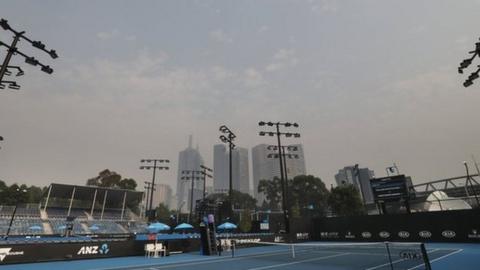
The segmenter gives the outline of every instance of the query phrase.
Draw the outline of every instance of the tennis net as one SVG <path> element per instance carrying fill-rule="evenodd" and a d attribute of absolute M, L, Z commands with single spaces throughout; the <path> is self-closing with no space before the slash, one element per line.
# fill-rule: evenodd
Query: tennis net
<path fill-rule="evenodd" d="M 309 268 L 305 265 L 330 265 L 347 267 L 347 269 L 379 270 L 384 269 L 397 270 L 412 269 L 420 269 L 431 270 L 430 264 L 427 251 L 423 243 L 409 242 L 411 243 L 397 242 L 342 243 L 307 242 L 303 243 L 286 243 L 251 241 L 246 241 L 241 239 L 224 241 L 224 250 L 230 252 L 233 257 L 243 257 L 250 260 L 262 261 L 268 265 L 292 265 L 299 264 L 305 266 L 297 269 L 317 269 L 315 268 Z"/>

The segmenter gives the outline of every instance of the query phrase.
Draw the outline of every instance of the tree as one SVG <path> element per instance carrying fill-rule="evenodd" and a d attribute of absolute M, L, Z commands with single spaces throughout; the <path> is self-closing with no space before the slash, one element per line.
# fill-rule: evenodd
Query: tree
<path fill-rule="evenodd" d="M 280 204 L 282 196 L 281 187 L 281 180 L 277 177 L 275 177 L 271 180 L 260 180 L 258 187 L 258 191 L 259 193 L 263 193 L 266 197 L 267 201 L 265 206 L 270 210 L 275 210 L 280 208 Z"/>
<path fill-rule="evenodd" d="M 127 178 L 122 180 L 122 176 L 116 172 L 105 169 L 99 173 L 99 175 L 93 178 L 87 180 L 86 184 L 92 186 L 104 187 L 113 188 L 118 188 L 131 190 L 135 190 L 137 186 L 135 179 Z"/>
<path fill-rule="evenodd" d="M 296 209 L 291 209 L 299 212 L 300 216 L 309 216 L 311 213 L 315 216 L 323 216 L 327 213 L 329 192 L 325 185 L 320 178 L 310 175 L 300 175 L 289 181 L 288 190 L 289 204 L 291 208 L 298 208 Z"/>
<path fill-rule="evenodd" d="M 347 185 L 342 185 L 331 189 L 330 195 L 328 199 L 328 203 L 332 210 L 339 216 L 345 216 L 360 215 L 365 213 L 365 210 L 359 192 L 354 185 L 349 184 Z"/>
<path fill-rule="evenodd" d="M 169 210 L 169 209 L 165 204 L 161 203 L 160 203 L 156 209 L 156 214 L 157 220 L 163 221 L 166 222 L 170 219 L 170 217 L 173 213 L 173 211 Z"/>
<path fill-rule="evenodd" d="M 241 214 L 241 218 L 242 217 L 239 224 L 239 229 L 243 232 L 250 232 L 252 226 L 251 221 L 252 223 L 251 215 L 251 211 L 248 209 L 244 209 Z"/>
<path fill-rule="evenodd" d="M 236 190 L 232 190 L 232 201 L 235 209 L 248 209 L 252 210 L 255 209 L 256 205 L 256 199 L 253 198 L 250 194 L 244 193 L 241 192 Z M 208 195 L 207 198 L 208 199 L 216 201 L 228 201 L 228 194 L 222 193 L 215 193 Z"/>

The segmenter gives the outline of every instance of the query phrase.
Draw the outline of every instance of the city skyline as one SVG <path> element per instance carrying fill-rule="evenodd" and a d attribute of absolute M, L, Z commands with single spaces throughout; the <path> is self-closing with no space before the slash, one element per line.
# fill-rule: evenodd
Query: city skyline
<path fill-rule="evenodd" d="M 258 137 L 258 120 L 299 122 L 308 173 L 322 178 L 328 186 L 334 182 L 334 173 L 347 164 L 362 163 L 382 176 L 386 167 L 394 163 L 417 183 L 464 175 L 463 160 L 471 162 L 471 154 L 480 159 L 479 126 L 475 125 L 480 99 L 478 83 L 466 89 L 462 85 L 465 78 L 457 73 L 458 64 L 478 39 L 478 30 L 474 23 L 480 10 L 479 1 L 468 0 L 452 4 L 446 1 L 405 1 L 393 4 L 378 0 L 345 4 L 340 1 L 193 1 L 188 5 L 175 1 L 143 1 L 139 3 L 106 0 L 94 5 L 76 1 L 2 1 L 3 18 L 14 28 L 24 30 L 34 40 L 40 40 L 57 51 L 59 57 L 51 64 L 55 72 L 46 76 L 17 57 L 12 58 L 12 64 L 24 67 L 26 76 L 19 77 L 17 83 L 23 87 L 19 91 L 0 90 L 0 180 L 47 187 L 52 181 L 80 185 L 106 167 L 138 182 L 149 181 L 150 175 L 138 169 L 138 159 L 159 157 L 171 159 L 175 168 L 178 152 L 185 147 L 186 134 L 195 134 L 205 160 L 214 160 L 211 146 L 218 143 L 218 126 L 226 124 L 236 132 L 238 144 L 248 146 L 271 142 Z M 157 182 L 176 186 L 176 169 L 158 175 Z M 0 30 L 0 40 L 6 42 L 12 39 L 9 33 Z M 21 49 L 29 50 L 25 43 L 20 43 Z M 2 47 L 0 58 L 7 52 Z"/>

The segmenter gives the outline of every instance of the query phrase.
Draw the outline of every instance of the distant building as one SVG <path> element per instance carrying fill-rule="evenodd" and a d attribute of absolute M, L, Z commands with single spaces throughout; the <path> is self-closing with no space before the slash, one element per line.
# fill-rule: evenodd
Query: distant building
<path fill-rule="evenodd" d="M 351 184 L 355 186 L 359 191 L 364 204 L 370 204 L 374 203 L 374 200 L 370 180 L 375 177 L 374 171 L 367 168 L 358 168 L 358 173 L 354 166 L 347 166 L 342 169 L 341 168 L 335 176 L 336 183 L 339 186 L 347 184 Z"/>
<path fill-rule="evenodd" d="M 198 149 L 194 149 L 192 146 L 192 136 L 189 137 L 189 144 L 187 148 L 179 153 L 178 169 L 177 176 L 177 207 L 183 204 L 182 212 L 190 212 L 190 200 L 191 180 L 184 180 L 181 178 L 187 176 L 191 178 L 191 174 L 188 175 L 182 174 L 182 171 L 187 170 L 200 170 L 200 165 L 204 164 L 203 159 Z M 195 209 L 195 202 L 203 197 L 203 185 L 202 181 L 194 181 L 193 200 L 193 209 Z"/>
<path fill-rule="evenodd" d="M 153 199 L 153 206 L 155 207 L 162 203 L 165 205 L 170 209 L 172 209 L 173 205 L 172 204 L 172 190 L 170 186 L 166 184 L 156 184 Z"/>
<path fill-rule="evenodd" d="M 250 193 L 249 174 L 249 166 L 248 149 L 240 147 L 236 147 L 232 152 L 232 189 L 245 193 Z M 214 191 L 217 193 L 228 193 L 229 189 L 229 155 L 227 147 L 223 144 L 214 145 L 214 169 L 213 167 Z"/>
<path fill-rule="evenodd" d="M 271 180 L 275 177 L 280 178 L 280 165 L 277 158 L 269 158 L 268 154 L 276 154 L 275 150 L 268 149 L 268 144 L 260 144 L 252 148 L 252 159 L 253 181 L 253 186 L 254 196 L 260 206 L 266 199 L 264 194 L 258 192 L 258 185 L 261 180 Z M 307 175 L 303 147 L 300 143 L 294 145 L 289 145 L 296 147 L 296 150 L 287 151 L 285 154 L 292 154 L 292 158 L 286 158 L 287 176 L 289 180 L 299 175 Z"/>

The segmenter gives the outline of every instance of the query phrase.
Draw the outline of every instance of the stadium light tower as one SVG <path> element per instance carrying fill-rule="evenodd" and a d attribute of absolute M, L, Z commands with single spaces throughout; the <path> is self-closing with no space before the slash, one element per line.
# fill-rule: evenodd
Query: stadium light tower
<path fill-rule="evenodd" d="M 142 169 L 148 170 L 152 169 L 153 171 L 152 179 L 150 187 L 150 193 L 149 210 L 152 211 L 153 195 L 155 183 L 156 170 L 167 170 L 170 168 L 167 166 L 158 166 L 157 163 L 167 163 L 171 162 L 167 159 L 142 159 L 141 161 L 142 165 L 144 163 L 149 164 L 153 162 L 153 165 L 144 165 L 140 166 L 141 171 Z"/>
<path fill-rule="evenodd" d="M 24 73 L 22 69 L 18 66 L 9 66 L 10 61 L 13 55 L 19 55 L 23 57 L 28 64 L 35 66 L 40 66 L 40 70 L 48 74 L 52 74 L 53 70 L 50 66 L 43 64 L 39 61 L 33 57 L 27 55 L 18 50 L 17 45 L 20 40 L 24 40 L 31 44 L 34 48 L 38 49 L 46 53 L 53 59 L 59 58 L 55 50 L 47 50 L 45 45 L 40 41 L 31 40 L 25 36 L 25 31 L 17 31 L 11 27 L 8 23 L 8 21 L 2 18 L 0 21 L 0 26 L 3 30 L 11 32 L 14 34 L 13 40 L 11 44 L 9 45 L 1 41 L 0 42 L 0 46 L 3 46 L 7 48 L 7 53 L 0 68 L 0 89 L 4 89 L 7 84 L 10 89 L 17 90 L 21 88 L 15 81 L 9 80 L 3 80 L 4 76 L 8 76 L 12 75 L 12 69 L 17 70 L 16 76 L 22 76 Z"/>
<path fill-rule="evenodd" d="M 202 180 L 198 175 L 202 173 L 202 171 L 198 170 L 182 170 L 182 174 L 186 176 L 181 176 L 181 180 L 191 181 L 190 200 L 190 209 L 189 213 L 188 222 L 191 222 L 192 218 L 193 208 L 193 201 L 194 185 L 194 181 L 197 180 Z"/>
<path fill-rule="evenodd" d="M 458 68 L 458 72 L 463 75 L 463 70 L 467 68 L 471 65 L 474 58 L 478 56 L 480 57 L 480 42 L 475 43 L 475 48 L 473 51 L 468 52 L 473 55 L 470 58 L 464 59 L 460 64 Z M 468 87 L 472 85 L 474 80 L 480 77 L 479 72 L 480 74 L 480 65 L 477 65 L 478 69 L 470 74 L 466 81 L 463 84 L 464 87 Z"/>
<path fill-rule="evenodd" d="M 288 235 L 290 233 L 289 214 L 289 208 L 287 198 L 287 194 L 288 184 L 285 179 L 284 164 L 283 149 L 281 143 L 281 136 L 284 136 L 288 138 L 294 137 L 295 138 L 299 138 L 301 134 L 297 133 L 285 132 L 280 132 L 280 126 L 288 128 L 292 127 L 297 128 L 300 126 L 296 123 L 284 122 L 266 122 L 262 121 L 257 124 L 262 127 L 264 126 L 275 127 L 275 131 L 260 131 L 259 134 L 261 136 L 276 136 L 277 138 L 278 157 L 279 161 L 282 193 L 282 208 L 284 215 L 285 231 Z"/>
<path fill-rule="evenodd" d="M 210 178 L 212 178 L 212 175 L 207 172 L 212 172 L 214 171 L 210 168 L 203 165 L 200 165 L 201 171 L 202 169 L 201 173 L 203 176 L 203 200 L 205 200 L 206 196 L 206 183 L 207 177 Z"/>
<path fill-rule="evenodd" d="M 221 127 L 220 125 L 219 131 L 226 135 L 222 135 L 218 138 L 224 143 L 228 143 L 229 147 L 229 201 L 232 207 L 233 205 L 233 190 L 232 169 L 232 152 L 236 145 L 234 143 L 236 136 L 226 125 L 222 125 Z"/>

